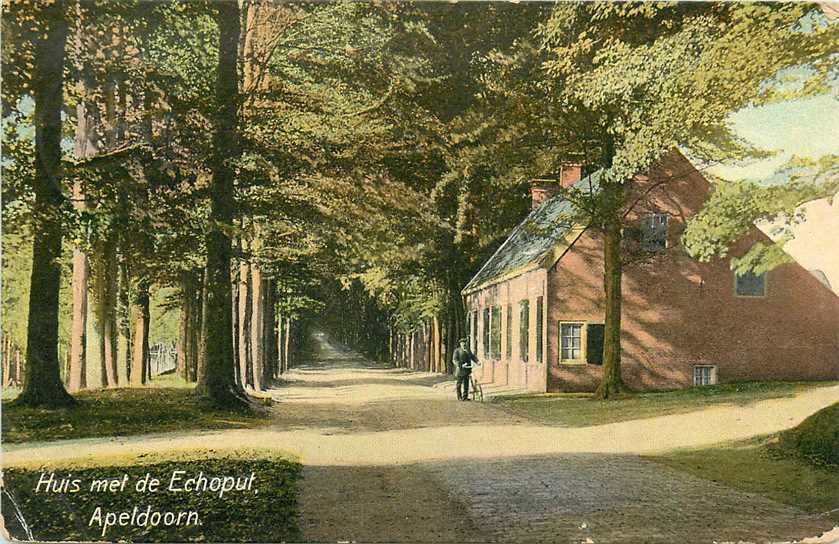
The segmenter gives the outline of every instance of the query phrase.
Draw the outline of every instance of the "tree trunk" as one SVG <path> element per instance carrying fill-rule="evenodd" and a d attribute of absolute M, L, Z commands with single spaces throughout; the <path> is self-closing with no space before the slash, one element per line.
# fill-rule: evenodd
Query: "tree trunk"
<path fill-rule="evenodd" d="M 113 387 L 117 386 L 116 361 L 116 321 L 117 275 L 116 245 L 112 232 L 103 233 L 104 239 L 98 244 L 94 262 L 94 275 L 93 279 L 95 295 L 94 315 L 99 344 L 99 362 L 101 382 L 101 387 Z"/>
<path fill-rule="evenodd" d="M 284 355 L 283 353 L 284 367 L 285 371 L 289 371 L 291 361 L 290 356 L 291 358 L 290 349 L 291 345 L 292 323 L 291 318 L 286 318 L 285 325 L 285 333 L 283 349 Z"/>
<path fill-rule="evenodd" d="M 3 353 L 2 357 L 3 362 L 2 371 L 2 383 L 3 387 L 8 387 L 11 380 L 11 358 L 10 354 L 11 350 L 11 342 L 9 336 L 5 334 L 3 336 Z"/>
<path fill-rule="evenodd" d="M 90 274 L 88 257 L 79 246 L 73 249 L 72 274 L 72 317 L 70 347 L 69 391 L 75 392 L 87 388 L 87 354 L 88 285 Z M 80 61 L 76 67 L 79 75 L 76 86 L 80 98 L 76 107 L 77 120 L 74 151 L 76 159 L 82 159 L 94 156 L 99 152 L 95 128 L 96 124 L 92 108 L 86 99 L 92 89 L 88 67 Z M 81 3 L 77 2 L 75 7 L 77 26 L 74 38 L 74 45 L 78 59 L 85 58 L 82 38 L 83 18 Z M 79 211 L 86 209 L 86 205 L 81 180 L 75 179 L 73 184 L 72 195 L 74 208 Z"/>
<path fill-rule="evenodd" d="M 202 292 L 200 289 L 193 292 L 192 301 L 192 308 L 190 312 L 191 320 L 190 343 L 190 356 L 188 360 L 188 381 L 193 382 L 197 382 L 198 372 L 198 367 L 200 359 L 201 345 L 201 337 L 203 314 L 203 306 Z"/>
<path fill-rule="evenodd" d="M 187 353 L 189 340 L 189 303 L 184 296 L 178 316 L 178 340 L 175 348 L 177 352 L 177 361 L 175 366 L 177 374 L 185 380 L 187 379 L 186 368 Z"/>
<path fill-rule="evenodd" d="M 130 381 L 132 386 L 141 386 L 146 384 L 148 380 L 149 338 L 149 323 L 150 319 L 149 304 L 149 287 L 146 278 L 141 278 L 137 283 L 136 291 L 133 302 L 134 329 L 132 363 Z"/>
<path fill-rule="evenodd" d="M 200 319 L 198 329 L 199 338 L 196 371 L 197 369 L 196 382 L 199 383 L 203 380 L 202 376 L 206 369 L 205 365 L 206 349 L 205 339 L 208 333 L 208 316 L 207 311 L 208 307 L 207 303 L 208 295 L 208 276 L 206 268 L 203 274 L 201 291 L 200 292 Z M 231 357 L 232 355 L 232 343 L 231 345 Z"/>
<path fill-rule="evenodd" d="M 73 253 L 72 284 L 72 317 L 70 347 L 69 390 L 73 393 L 87 388 L 87 352 L 87 334 L 88 294 L 89 265 L 86 254 L 78 248 L 74 248 Z M 81 194 L 80 189 L 80 183 L 76 182 L 73 191 L 74 197 Z"/>
<path fill-rule="evenodd" d="M 252 374 L 253 378 L 253 390 L 260 391 L 264 390 L 264 384 L 263 380 L 264 370 L 264 340 L 263 336 L 264 330 L 264 293 L 265 287 L 260 268 L 256 262 L 254 256 L 254 261 L 251 265 L 252 287 L 251 346 L 251 356 L 253 368 Z M 254 252 L 258 250 L 258 242 L 254 239 Z"/>
<path fill-rule="evenodd" d="M 194 337 L 193 333 L 194 327 L 194 310 L 195 308 L 194 295 L 190 282 L 184 281 L 183 286 L 183 312 L 185 321 L 184 326 L 185 326 L 183 344 L 183 372 L 182 376 L 185 381 L 190 381 L 190 368 L 193 359 L 194 343 Z"/>
<path fill-rule="evenodd" d="M 265 285 L 264 294 L 263 345 L 263 384 L 267 387 L 270 385 L 275 375 L 275 356 L 276 350 L 274 346 L 275 334 L 274 281 L 268 278 L 264 283 Z"/>
<path fill-rule="evenodd" d="M 274 346 L 277 350 L 277 370 L 275 373 L 274 378 L 279 379 L 285 370 L 283 367 L 283 314 L 279 313 L 277 316 L 277 336 L 276 343 Z"/>
<path fill-rule="evenodd" d="M 250 267 L 248 262 L 243 258 L 239 268 L 239 285 L 238 289 L 239 295 L 239 326 L 238 333 L 239 355 L 239 367 L 240 383 L 243 388 L 252 385 L 251 362 L 251 343 L 250 339 L 251 331 L 251 308 L 252 304 L 251 299 L 252 294 L 250 286 Z M 243 247 L 247 244 L 243 240 Z"/>
<path fill-rule="evenodd" d="M 104 359 L 106 366 L 107 387 L 116 387 L 118 384 L 117 357 L 117 333 L 115 304 L 111 304 L 116 285 L 115 277 L 109 280 L 109 290 L 108 313 L 105 319 L 103 341 L 104 339 Z"/>
<path fill-rule="evenodd" d="M 244 407 L 248 401 L 244 392 L 235 380 L 231 319 L 231 238 L 224 228 L 233 224 L 234 174 L 230 162 L 238 154 L 236 150 L 239 96 L 238 89 L 238 47 L 240 27 L 238 2 L 224 2 L 216 4 L 219 29 L 219 49 L 215 91 L 216 110 L 213 135 L 213 155 L 211 159 L 212 178 L 208 188 L 210 199 L 209 229 L 206 235 L 207 260 L 206 267 L 205 334 L 202 340 L 204 355 L 197 392 L 215 405 L 225 407 Z"/>
<path fill-rule="evenodd" d="M 33 218 L 33 250 L 27 330 L 26 368 L 24 388 L 15 403 L 28 406 L 61 407 L 75 404 L 75 400 L 67 392 L 61 380 L 58 353 L 59 296 L 61 272 L 62 234 L 61 206 L 62 202 L 61 141 L 61 113 L 63 102 L 63 76 L 67 26 L 63 0 L 56 0 L 53 4 L 42 5 L 39 15 L 46 27 L 35 40 L 34 63 L 32 78 L 35 106 L 34 116 L 35 132 L 35 162 Z"/>
<path fill-rule="evenodd" d="M 130 282 L 127 264 L 124 257 L 120 259 L 119 268 L 119 276 L 117 296 L 117 313 L 116 324 L 118 333 L 117 336 L 117 376 L 119 383 L 129 384 L 131 357 L 131 344 L 130 321 L 129 317 L 130 313 L 130 295 L 129 282 Z"/>
<path fill-rule="evenodd" d="M 18 387 L 20 387 L 22 383 L 23 373 L 21 358 L 21 352 L 19 348 L 15 348 L 15 380 Z"/>
<path fill-rule="evenodd" d="M 623 189 L 617 184 L 604 184 L 604 190 L 615 194 L 610 199 L 615 203 L 604 222 L 604 289 L 606 302 L 604 328 L 603 374 L 601 383 L 594 395 L 595 398 L 604 399 L 615 398 L 626 391 L 621 374 L 621 316 L 622 298 L 621 294 L 622 272 L 620 208 L 618 204 Z"/>
<path fill-rule="evenodd" d="M 232 274 L 231 285 L 232 300 L 231 307 L 232 330 L 233 350 L 234 370 L 236 384 L 243 386 L 241 371 L 239 363 L 240 358 L 239 333 L 239 284 L 238 275 L 235 271 L 238 267 L 234 267 L 234 271 Z"/>

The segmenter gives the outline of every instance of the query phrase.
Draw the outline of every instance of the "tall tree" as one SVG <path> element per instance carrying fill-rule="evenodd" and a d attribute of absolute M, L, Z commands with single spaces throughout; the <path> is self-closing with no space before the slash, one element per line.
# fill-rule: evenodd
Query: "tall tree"
<path fill-rule="evenodd" d="M 232 317 L 231 313 L 232 295 L 230 271 L 232 242 L 230 233 L 234 217 L 234 177 L 233 162 L 237 156 L 237 136 L 239 99 L 237 66 L 240 29 L 239 8 L 236 1 L 224 1 L 216 5 L 219 32 L 218 61 L 215 88 L 215 110 L 212 141 L 213 151 L 211 166 L 212 174 L 209 187 L 210 201 L 210 223 L 206 238 L 207 257 L 205 282 L 206 294 L 204 313 L 203 358 L 203 372 L 199 372 L 198 393 L 216 405 L 226 407 L 241 407 L 248 401 L 240 385 L 236 382 L 233 356 Z"/>
<path fill-rule="evenodd" d="M 511 121 L 493 135 L 496 142 L 480 154 L 492 165 L 501 156 L 533 167 L 519 169 L 534 177 L 558 171 L 561 162 L 578 162 L 600 170 L 596 191 L 569 189 L 562 193 L 576 204 L 577 213 L 568 218 L 596 231 L 603 240 L 605 313 L 605 329 L 603 379 L 595 396 L 609 398 L 622 393 L 620 329 L 622 268 L 625 264 L 620 231 L 634 201 L 626 197 L 634 176 L 647 172 L 676 147 L 687 148 L 696 159 L 724 161 L 762 154 L 733 135 L 727 123 L 730 114 L 746 106 L 825 91 L 838 27 L 827 23 L 816 8 L 807 4 L 590 2 L 557 4 L 548 20 L 537 29 L 538 44 L 522 43 L 513 56 L 487 57 L 504 76 L 490 81 L 484 106 L 497 117 Z M 492 131 L 480 128 L 485 143 Z M 505 142 L 516 142 L 504 151 Z"/>
<path fill-rule="evenodd" d="M 89 260 L 82 243 L 76 243 L 73 249 L 72 274 L 73 307 L 72 312 L 71 339 L 68 385 L 71 392 L 87 388 L 87 364 L 88 348 L 87 344 L 88 310 L 88 288 L 90 273 Z M 98 139 L 95 134 L 95 120 L 89 99 L 91 85 L 88 79 L 90 73 L 86 69 L 86 63 L 82 62 L 84 47 L 84 20 L 81 3 L 77 2 L 75 8 L 74 46 L 78 77 L 76 83 L 78 98 L 76 109 L 76 128 L 74 153 L 77 159 L 83 159 L 94 156 L 98 153 Z M 87 208 L 81 178 L 76 178 L 73 182 L 72 198 L 75 209 L 79 212 L 84 212 Z"/>
<path fill-rule="evenodd" d="M 35 174 L 33 182 L 35 196 L 34 209 L 35 234 L 33 247 L 32 268 L 27 336 L 26 371 L 23 390 L 16 402 L 23 405 L 55 407 L 72 405 L 76 402 L 66 391 L 60 377 L 60 363 L 58 359 L 58 320 L 61 273 L 60 260 L 62 251 L 62 209 L 65 199 L 62 193 L 61 136 L 61 113 L 63 102 L 63 78 L 67 27 L 63 0 L 37 5 L 39 19 L 43 26 L 34 41 L 34 63 L 32 76 L 35 104 Z"/>

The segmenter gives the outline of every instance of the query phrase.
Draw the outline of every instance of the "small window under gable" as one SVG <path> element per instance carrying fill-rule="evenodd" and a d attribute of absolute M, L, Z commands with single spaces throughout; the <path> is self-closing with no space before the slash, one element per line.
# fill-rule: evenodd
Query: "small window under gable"
<path fill-rule="evenodd" d="M 668 214 L 652 214 L 646 216 L 641 220 L 640 231 L 640 240 L 642 249 L 646 251 L 655 252 L 662 251 L 667 248 L 668 218 Z"/>
<path fill-rule="evenodd" d="M 735 271 L 735 291 L 737 296 L 748 297 L 762 297 L 766 296 L 766 273 L 756 274 L 749 272 L 738 274 Z"/>

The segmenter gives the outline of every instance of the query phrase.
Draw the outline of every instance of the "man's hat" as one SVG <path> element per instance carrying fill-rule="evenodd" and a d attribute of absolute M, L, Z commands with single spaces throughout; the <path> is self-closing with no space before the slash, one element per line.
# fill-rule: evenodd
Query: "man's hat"
<path fill-rule="evenodd" d="M 459 343 L 465 342 L 468 343 L 468 337 L 462 337 L 461 339 L 460 337 Z"/>

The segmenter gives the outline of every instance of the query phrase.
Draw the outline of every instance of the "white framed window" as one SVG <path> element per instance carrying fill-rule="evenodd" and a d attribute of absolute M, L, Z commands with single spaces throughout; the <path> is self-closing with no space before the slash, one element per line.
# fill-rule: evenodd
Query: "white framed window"
<path fill-rule="evenodd" d="M 693 386 L 699 386 L 712 385 L 717 383 L 717 375 L 716 366 L 710 365 L 698 365 L 693 367 Z"/>
<path fill-rule="evenodd" d="M 667 248 L 668 228 L 669 219 L 667 214 L 658 213 L 648 215 L 641 219 L 640 234 L 640 239 L 642 250 L 653 252 L 663 251 Z"/>
<path fill-rule="evenodd" d="M 584 323 L 580 322 L 560 322 L 559 326 L 560 348 L 560 362 L 567 363 L 581 363 L 585 362 L 585 352 L 584 348 L 585 344 L 585 330 Z"/>
<path fill-rule="evenodd" d="M 735 295 L 741 297 L 766 297 L 766 272 L 759 274 L 755 274 L 750 272 L 739 274 L 735 273 Z"/>

